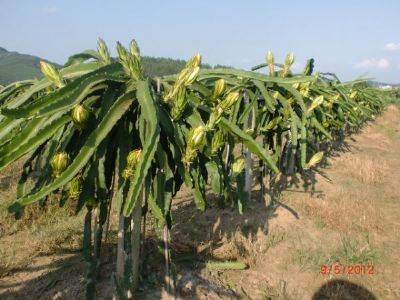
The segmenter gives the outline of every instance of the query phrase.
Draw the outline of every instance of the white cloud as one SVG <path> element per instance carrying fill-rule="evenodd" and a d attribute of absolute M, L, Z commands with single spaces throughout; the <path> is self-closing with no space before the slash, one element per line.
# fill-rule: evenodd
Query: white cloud
<path fill-rule="evenodd" d="M 373 68 L 380 69 L 385 69 L 389 67 L 390 65 L 389 61 L 387 59 L 383 58 L 378 58 L 380 59 L 374 58 L 367 58 L 369 59 L 365 59 L 355 65 L 355 68 L 362 68 L 369 69 Z"/>
<path fill-rule="evenodd" d="M 400 43 L 395 43 L 392 42 L 385 44 L 385 49 L 388 50 L 393 51 L 400 50 Z"/>

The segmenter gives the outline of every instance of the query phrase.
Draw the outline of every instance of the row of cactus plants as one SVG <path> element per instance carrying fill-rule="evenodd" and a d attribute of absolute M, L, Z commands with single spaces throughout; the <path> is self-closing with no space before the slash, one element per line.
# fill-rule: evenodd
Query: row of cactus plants
<path fill-rule="evenodd" d="M 266 63 L 255 67 L 253 71 L 230 69 L 201 69 L 201 55 L 194 55 L 179 74 L 154 78 L 144 78 L 139 48 L 135 41 L 131 42 L 128 49 L 117 43 L 118 59 L 112 58 L 104 42 L 100 38 L 97 51 L 91 50 L 71 56 L 66 64 L 58 70 L 48 63 L 41 62 L 44 79 L 16 82 L 0 89 L 0 170 L 23 157 L 25 162 L 18 185 L 16 200 L 9 210 L 17 215 L 21 214 L 25 206 L 38 202 L 44 205 L 50 194 L 58 194 L 61 202 L 76 201 L 77 212 L 87 209 L 84 228 L 84 255 L 88 264 L 87 299 L 93 299 L 104 226 L 115 201 L 120 217 L 118 274 L 116 283 L 118 295 L 123 297 L 122 284 L 127 252 L 133 265 L 127 283 L 134 289 L 138 284 L 138 270 L 141 218 L 151 211 L 159 226 L 164 226 L 164 236 L 168 236 L 168 229 L 172 226 L 171 206 L 174 195 L 185 185 L 192 191 L 194 202 L 199 210 L 207 209 L 206 185 L 210 184 L 221 206 L 233 206 L 242 211 L 249 196 L 244 177 L 245 158 L 234 151 L 235 145 L 240 144 L 264 163 L 264 174 L 276 174 L 280 172 L 291 174 L 302 172 L 317 164 L 322 158 L 321 146 L 360 126 L 365 120 L 374 118 L 383 105 L 377 91 L 354 82 L 341 83 L 333 74 L 313 74 L 313 59 L 308 61 L 302 74 L 294 74 L 291 70 L 294 60 L 293 54 L 289 54 L 282 65 L 276 63 L 271 52 L 266 55 Z M 123 241 L 129 233 L 132 248 Z M 33 188 L 27 189 L 28 179 L 34 181 Z M 32 171 L 40 169 L 40 176 L 32 176 Z M 268 73 L 254 71 L 266 67 Z M 233 188 L 239 192 L 232 195 Z"/>

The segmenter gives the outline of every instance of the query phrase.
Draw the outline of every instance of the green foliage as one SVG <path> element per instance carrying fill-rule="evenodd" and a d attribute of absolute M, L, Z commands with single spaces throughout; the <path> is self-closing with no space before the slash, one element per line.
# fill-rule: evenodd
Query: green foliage
<path fill-rule="evenodd" d="M 265 162 L 271 172 L 298 172 L 313 165 L 306 162 L 314 152 L 309 149 L 333 139 L 334 135 L 348 127 L 356 128 L 366 119 L 373 117 L 382 104 L 374 90 L 356 82 L 352 85 L 339 83 L 333 74 L 333 79 L 311 75 L 310 61 L 307 65 L 307 75 L 295 75 L 289 70 L 294 60 L 294 54 L 288 55 L 282 70 L 274 70 L 274 76 L 233 69 L 203 69 L 199 72 L 201 57 L 197 55 L 184 65 L 179 74 L 160 77 L 160 84 L 155 80 L 142 80 L 142 69 L 146 71 L 136 43 L 131 43 L 130 52 L 118 43 L 119 62 L 113 62 L 109 56 L 107 46 L 100 39 L 99 52 L 89 51 L 72 56 L 64 68 L 56 71 L 48 64 L 43 64 L 43 72 L 50 74 L 45 79 L 6 86 L 1 90 L 0 99 L 2 106 L 0 118 L 2 127 L 0 134 L 0 169 L 34 150 L 36 160 L 41 160 L 45 154 L 48 162 L 55 151 L 67 151 L 72 163 L 56 178 L 42 178 L 40 191 L 35 189 L 18 198 L 12 210 L 17 211 L 27 204 L 37 201 L 58 189 L 68 187 L 72 179 L 78 175 L 90 182 L 92 173 L 99 178 L 114 176 L 111 169 L 102 174 L 91 170 L 101 148 L 111 160 L 110 165 L 115 168 L 118 145 L 114 146 L 113 132 L 119 127 L 124 127 L 121 142 L 131 140 L 130 144 L 143 152 L 133 173 L 126 178 L 130 186 L 123 212 L 127 216 L 131 213 L 146 177 L 153 178 L 157 169 L 165 169 L 167 160 L 172 180 L 178 183 L 171 193 L 175 194 L 183 182 L 192 189 L 198 208 L 206 209 L 205 186 L 209 180 L 205 165 L 209 162 L 217 163 L 216 169 L 222 177 L 220 191 L 228 189 L 235 183 L 230 180 L 231 167 L 214 158 L 216 154 L 224 152 L 226 146 L 222 143 L 212 151 L 212 137 L 218 128 L 224 131 L 224 136 L 242 144 Z M 84 129 L 76 120 L 76 110 L 79 106 L 88 110 Z M 193 133 L 201 128 L 209 137 L 193 148 Z M 258 121 L 252 131 L 244 130 L 251 110 Z M 97 188 L 85 196 L 98 200 Z M 47 141 L 57 134 L 60 142 L 53 145 Z M 160 155 L 155 156 L 156 148 L 168 154 L 163 160 Z M 265 145 L 255 141 L 257 136 L 263 136 Z M 250 99 L 248 107 L 244 105 L 244 94 Z M 160 211 L 154 206 L 157 201 L 152 203 L 154 212 Z M 216 94 L 215 86 L 218 82 L 219 88 Z M 89 58 L 98 62 L 86 62 Z M 184 105 L 176 106 L 181 100 Z M 50 144 L 54 149 L 49 151 Z"/>
<path fill-rule="evenodd" d="M 41 64 L 46 77 L 39 81 L 27 81 L 8 85 L 0 90 L 0 170 L 25 155 L 30 157 L 22 173 L 17 198 L 10 211 L 20 214 L 27 205 L 40 201 L 58 191 L 63 191 L 63 201 L 77 201 L 78 211 L 86 206 L 89 212 L 100 209 L 99 226 L 104 224 L 113 196 L 114 182 L 118 179 L 117 205 L 120 213 L 129 218 L 141 202 L 140 195 L 143 189 L 146 194 L 144 206 L 148 207 L 160 224 L 171 226 L 171 202 L 184 183 L 192 192 L 195 205 L 202 211 L 207 208 L 206 185 L 211 182 L 213 190 L 218 194 L 220 204 L 231 203 L 231 191 L 238 190 L 235 204 L 241 214 L 246 202 L 247 194 L 244 188 L 245 178 L 233 152 L 235 144 L 243 145 L 266 164 L 269 174 L 281 172 L 292 174 L 302 172 L 314 166 L 322 159 L 323 153 L 316 151 L 321 145 L 327 145 L 350 130 L 356 129 L 366 120 L 374 118 L 384 104 L 377 90 L 363 86 L 358 82 L 343 84 L 332 74 L 328 76 L 312 75 L 312 66 L 308 63 L 305 74 L 295 74 L 289 69 L 294 62 L 294 54 L 288 54 L 284 65 L 271 63 L 272 54 L 268 54 L 270 75 L 249 71 L 221 68 L 215 69 L 201 68 L 201 56 L 197 54 L 184 64 L 179 65 L 179 73 L 153 78 L 151 72 L 171 72 L 177 69 L 154 69 L 157 59 L 147 66 L 134 40 L 128 50 L 118 43 L 118 61 L 110 59 L 106 45 L 100 39 L 97 51 L 87 51 L 72 56 L 64 66 L 58 70 L 47 64 Z M 95 265 L 89 252 L 99 253 L 100 243 L 92 247 L 88 238 L 90 216 L 88 212 L 85 228 L 85 254 L 89 267 L 88 279 L 93 278 Z M 57 172 L 52 171 L 52 163 L 57 152 L 69 158 Z M 84 126 L 80 123 L 76 111 L 83 106 L 86 111 Z M 41 177 L 32 177 L 32 163 L 42 168 Z M 31 177 L 35 183 L 32 189 L 26 191 L 24 183 Z M 89 280 L 88 298 L 93 298 L 93 280 Z M 254 123 L 249 129 L 250 115 Z M 74 186 L 78 177 L 80 188 Z"/>

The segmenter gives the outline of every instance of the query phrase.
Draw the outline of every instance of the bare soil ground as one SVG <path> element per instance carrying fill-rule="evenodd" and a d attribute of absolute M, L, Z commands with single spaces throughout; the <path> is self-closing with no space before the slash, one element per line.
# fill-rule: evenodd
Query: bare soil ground
<path fill-rule="evenodd" d="M 191 198 L 184 193 L 179 193 L 174 206 L 174 225 L 172 229 L 172 248 L 178 280 L 178 291 L 181 299 L 400 299 L 400 220 L 398 216 L 400 209 L 400 108 L 392 105 L 373 122 L 368 124 L 358 133 L 351 136 L 335 151 L 331 153 L 323 166 L 305 178 L 278 178 L 274 187 L 275 202 L 267 207 L 261 197 L 258 186 L 254 185 L 253 198 L 246 212 L 239 217 L 235 210 L 212 208 L 204 213 L 193 213 Z M 0 299 L 80 299 L 84 298 L 85 264 L 79 251 L 82 222 L 82 215 L 72 216 L 68 207 L 61 209 L 51 206 L 38 217 L 37 207 L 23 220 L 15 221 L 4 212 L 0 212 Z M 139 299 L 153 299 L 168 298 L 161 288 L 162 270 L 156 265 L 163 262 L 157 253 L 157 232 L 149 232 L 146 244 L 146 259 L 143 268 L 143 292 L 138 295 Z M 105 248 L 101 274 L 98 279 L 98 298 L 110 300 L 114 266 L 115 248 L 114 240 L 110 239 Z M 184 257 L 217 260 L 239 260 L 250 266 L 245 270 L 213 270 L 185 261 Z M 1 200 L 10 198 L 14 187 L 10 186 L 0 186 Z M 333 267 L 328 274 L 321 274 L 321 270 L 328 272 L 324 267 Z M 368 273 L 373 267 L 373 274 L 348 274 L 353 273 Z M 366 266 L 362 270 L 351 266 Z M 5 210 L 3 203 L 0 209 Z"/>

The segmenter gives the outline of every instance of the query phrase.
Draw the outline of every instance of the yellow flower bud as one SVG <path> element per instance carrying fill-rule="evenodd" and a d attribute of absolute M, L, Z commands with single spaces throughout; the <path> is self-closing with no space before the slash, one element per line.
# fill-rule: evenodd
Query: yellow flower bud
<path fill-rule="evenodd" d="M 189 134 L 190 139 L 188 145 L 193 149 L 198 149 L 202 146 L 205 141 L 205 135 L 206 131 L 205 127 L 201 126 L 200 126 L 191 130 L 191 131 Z"/>
<path fill-rule="evenodd" d="M 40 61 L 40 65 L 41 71 L 46 78 L 54 83 L 59 87 L 63 87 L 65 85 L 64 84 L 59 73 L 55 68 L 54 66 L 50 64 L 43 61 Z"/>
<path fill-rule="evenodd" d="M 134 169 L 136 166 L 140 158 L 142 150 L 140 149 L 137 149 L 130 151 L 127 157 L 127 166 L 130 168 Z"/>
<path fill-rule="evenodd" d="M 239 156 L 241 157 L 236 158 L 233 163 L 232 166 L 232 171 L 234 176 L 238 175 L 239 174 L 244 170 L 245 164 L 245 158 L 243 156 Z"/>
<path fill-rule="evenodd" d="M 285 65 L 290 67 L 291 66 L 293 65 L 295 57 L 294 58 L 294 53 L 292 52 L 288 54 L 285 59 Z"/>
<path fill-rule="evenodd" d="M 224 145 L 225 141 L 225 135 L 223 131 L 222 130 L 218 130 L 213 136 L 211 144 L 211 153 L 212 155 L 216 154 L 223 145 Z"/>
<path fill-rule="evenodd" d="M 358 93 L 356 92 L 358 91 L 353 91 L 352 93 L 351 91 L 350 97 L 351 99 L 355 99 L 356 98 Z"/>
<path fill-rule="evenodd" d="M 307 112 L 308 114 L 312 112 L 312 111 L 323 103 L 324 99 L 323 95 L 319 95 L 321 96 L 316 97 L 313 101 L 310 107 L 308 108 Z"/>
<path fill-rule="evenodd" d="M 275 99 L 279 99 L 278 98 L 280 94 L 278 91 L 276 91 L 272 93 L 272 97 Z"/>
<path fill-rule="evenodd" d="M 79 175 L 75 177 L 71 180 L 70 187 L 68 194 L 70 199 L 78 199 L 83 187 L 83 178 Z"/>
<path fill-rule="evenodd" d="M 307 97 L 309 96 L 309 92 L 310 82 L 306 82 L 304 83 L 297 83 L 293 85 L 296 89 L 298 89 L 301 95 L 305 97 Z"/>
<path fill-rule="evenodd" d="M 322 160 L 324 154 L 321 150 L 321 152 L 319 152 L 313 155 L 309 162 L 306 164 L 305 169 L 309 169 L 317 164 Z"/>
<path fill-rule="evenodd" d="M 282 77 L 286 77 L 288 76 L 290 71 L 290 67 L 293 65 L 294 61 L 294 55 L 293 53 L 289 53 L 286 57 L 282 72 Z"/>
<path fill-rule="evenodd" d="M 268 66 L 269 65 L 273 65 L 274 63 L 274 57 L 272 52 L 270 51 L 269 50 L 266 57 L 267 61 Z"/>
<path fill-rule="evenodd" d="M 224 79 L 220 79 L 215 82 L 215 83 L 213 91 L 212 96 L 213 99 L 217 99 L 224 93 L 225 87 L 225 81 Z"/>
<path fill-rule="evenodd" d="M 201 55 L 199 54 L 195 54 L 197 55 L 192 56 L 190 60 L 187 62 L 186 67 L 187 68 L 192 69 L 190 68 L 200 67 L 201 63 Z"/>
<path fill-rule="evenodd" d="M 196 79 L 200 70 L 200 67 L 196 66 L 188 72 L 185 79 L 184 80 L 184 85 L 187 86 L 188 86 L 193 83 Z"/>
<path fill-rule="evenodd" d="M 185 153 L 183 157 L 183 161 L 184 163 L 189 165 L 196 157 L 197 150 L 199 150 L 203 145 L 205 141 L 206 128 L 202 126 L 198 126 L 200 127 L 192 128 L 189 132 L 187 138 L 187 145 Z"/>
<path fill-rule="evenodd" d="M 190 165 L 192 162 L 196 157 L 197 150 L 196 149 L 192 149 L 189 147 L 187 147 L 184 155 L 182 159 L 183 161 L 186 165 Z"/>
<path fill-rule="evenodd" d="M 271 51 L 268 51 L 266 58 L 268 67 L 269 69 L 269 74 L 270 76 L 274 76 L 275 75 L 274 66 L 274 57 Z"/>
<path fill-rule="evenodd" d="M 77 125 L 80 130 L 85 127 L 86 124 L 90 116 L 90 112 L 82 105 L 76 105 L 72 111 L 72 116 L 73 122 Z"/>
<path fill-rule="evenodd" d="M 181 116 L 185 109 L 187 104 L 186 91 L 185 87 L 180 85 L 174 97 L 174 101 L 172 102 L 171 117 L 174 120 L 176 120 Z"/>
<path fill-rule="evenodd" d="M 238 92 L 230 92 L 219 105 L 222 109 L 224 111 L 228 110 L 238 101 L 240 97 L 240 93 Z"/>
<path fill-rule="evenodd" d="M 136 168 L 137 165 L 141 156 L 142 150 L 140 149 L 137 149 L 130 151 L 127 156 L 127 165 L 125 169 L 123 170 L 122 177 L 126 179 L 134 175 Z"/>
<path fill-rule="evenodd" d="M 127 179 L 133 176 L 134 174 L 135 173 L 131 170 L 127 168 L 125 169 L 124 169 L 122 173 L 122 177 L 125 179 Z"/>
<path fill-rule="evenodd" d="M 270 121 L 267 125 L 264 130 L 266 131 L 270 130 L 274 128 L 282 121 L 282 117 L 280 116 L 279 116 L 275 118 Z"/>
<path fill-rule="evenodd" d="M 65 152 L 60 152 L 56 154 L 55 154 L 51 161 L 51 166 L 53 170 L 53 173 L 55 177 L 59 177 L 63 171 L 67 168 L 69 160 L 69 157 L 67 153 Z"/>

